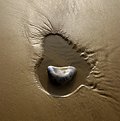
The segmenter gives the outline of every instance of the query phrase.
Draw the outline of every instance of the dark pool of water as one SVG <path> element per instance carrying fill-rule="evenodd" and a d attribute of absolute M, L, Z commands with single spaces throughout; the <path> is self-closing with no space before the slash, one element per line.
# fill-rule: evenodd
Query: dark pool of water
<path fill-rule="evenodd" d="M 81 57 L 80 58 L 80 53 L 76 52 L 75 48 L 74 50 L 73 48 L 73 44 L 69 42 L 65 39 L 59 35 L 50 35 L 46 37 L 45 36 L 43 47 L 44 45 L 44 58 L 37 68 L 36 67 L 36 72 L 39 78 L 39 80 L 42 86 L 48 93 L 58 95 L 65 95 L 70 93 L 76 89 L 79 86 L 86 83 L 86 78 L 88 75 L 90 71 L 90 67 L 85 60 Z M 58 66 L 72 66 L 76 67 L 77 71 L 76 78 L 75 76 L 74 80 L 67 84 L 63 86 L 58 86 L 54 85 L 49 81 L 47 72 L 47 68 L 49 65 Z"/>

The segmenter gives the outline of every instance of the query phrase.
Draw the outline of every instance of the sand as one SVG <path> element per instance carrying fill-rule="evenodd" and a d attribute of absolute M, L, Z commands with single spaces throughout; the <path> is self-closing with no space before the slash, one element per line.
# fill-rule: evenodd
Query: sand
<path fill-rule="evenodd" d="M 77 1 L 69 0 L 49 0 L 51 1 L 37 0 L 32 1 L 28 0 L 15 1 L 17 0 L 7 0 L 3 1 L 0 1 L 0 120 L 3 121 L 120 121 L 120 61 L 119 57 L 120 49 L 120 26 L 120 13 L 119 15 L 120 5 L 119 1 L 111 0 L 107 1 L 103 0 L 93 1 L 75 0 Z M 62 66 L 67 65 L 76 66 L 78 73 L 76 79 L 72 84 L 59 90 L 48 83 L 47 76 L 42 76 L 47 74 L 45 71 L 47 66 L 53 64 Z M 94 84 L 94 88 L 88 88 L 84 86 L 75 93 L 66 97 L 60 97 L 63 95 L 71 93 L 82 84 L 90 86 Z M 48 35 L 51 33 L 58 33 L 58 35 Z M 59 95 L 55 98 L 51 93 Z M 70 41 L 64 41 L 65 37 Z M 49 95 L 44 91 L 45 89 L 49 94 Z M 86 60 L 86 53 L 88 58 Z M 35 70 L 38 63 L 37 70 Z M 63 38 L 60 38 L 62 34 Z M 65 58 L 62 61 L 61 58 Z"/>

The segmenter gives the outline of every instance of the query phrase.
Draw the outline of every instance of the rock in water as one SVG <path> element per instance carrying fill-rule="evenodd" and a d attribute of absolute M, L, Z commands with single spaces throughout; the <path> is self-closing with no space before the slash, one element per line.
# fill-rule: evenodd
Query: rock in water
<path fill-rule="evenodd" d="M 67 83 L 68 82 L 72 81 L 77 71 L 75 67 L 71 66 L 62 67 L 48 66 L 48 70 L 47 68 L 49 80 L 53 82 L 55 84 L 59 85 L 63 85 Z"/>

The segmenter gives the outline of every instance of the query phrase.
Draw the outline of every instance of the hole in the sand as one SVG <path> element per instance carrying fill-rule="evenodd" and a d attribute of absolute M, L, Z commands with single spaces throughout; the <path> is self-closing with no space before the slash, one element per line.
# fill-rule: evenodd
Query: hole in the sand
<path fill-rule="evenodd" d="M 36 69 L 36 73 L 38 76 L 40 84 L 41 84 L 45 91 L 52 95 L 56 95 L 61 96 L 66 95 L 71 93 L 82 84 L 86 84 L 86 78 L 88 75 L 90 71 L 90 67 L 85 60 L 81 57 L 80 58 L 80 53 L 76 52 L 75 48 L 73 48 L 74 45 L 69 41 L 63 37 L 59 35 L 49 35 L 45 37 L 43 45 L 44 47 L 44 58 L 40 64 L 36 64 L 39 65 Z M 51 66 L 49 65 L 58 66 L 56 67 L 72 66 L 76 68 L 77 69 L 77 73 L 74 79 L 68 83 L 64 85 L 60 86 L 61 85 L 56 85 L 50 82 L 47 71 L 48 66 Z"/>

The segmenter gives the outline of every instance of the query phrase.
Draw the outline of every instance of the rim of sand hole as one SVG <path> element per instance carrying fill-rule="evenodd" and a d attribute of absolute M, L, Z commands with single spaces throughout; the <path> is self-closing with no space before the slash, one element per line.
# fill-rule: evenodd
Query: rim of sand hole
<path fill-rule="evenodd" d="M 94 87 L 94 85 L 90 86 L 85 85 L 83 84 L 79 85 L 76 89 L 69 93 L 64 95 L 58 95 L 50 93 L 47 91 L 45 89 L 40 82 L 41 81 L 38 82 L 39 79 L 36 73 L 36 80 L 38 81 L 36 81 L 38 85 L 38 88 L 43 92 L 49 96 L 51 96 L 57 98 L 66 98 L 73 95 L 73 94 L 77 93 L 80 89 L 84 87 L 88 89 L 93 89 Z"/>
<path fill-rule="evenodd" d="M 91 86 L 84 85 L 86 84 L 81 84 L 75 89 L 71 92 L 67 94 L 61 95 L 50 93 L 44 88 L 39 80 L 39 77 L 36 70 L 37 70 L 37 67 L 40 66 L 41 62 L 42 64 L 42 59 L 43 61 L 45 54 L 44 56 L 44 51 L 42 57 L 38 60 L 34 67 L 36 80 L 37 84 L 38 84 L 38 88 L 42 91 L 49 96 L 50 96 L 58 98 L 65 98 L 71 96 L 80 90 L 80 89 L 84 87 L 88 89 L 93 89 L 95 85 L 91 85 L 93 86 L 89 85 Z M 44 37 L 47 37 L 51 35 L 56 35 L 62 37 L 64 40 L 73 45 L 73 49 L 81 49 L 76 47 L 78 46 L 75 44 L 70 40 L 62 35 L 58 33 L 51 33 L 49 34 L 48 34 Z M 87 77 L 88 79 L 90 72 L 86 78 L 87 80 Z M 80 53 L 79 51 L 78 53 Z"/>

